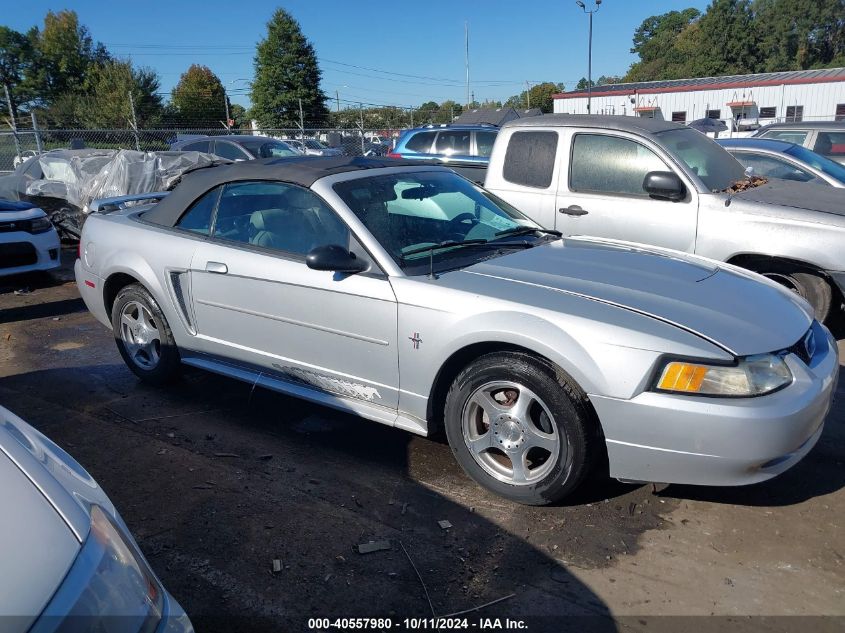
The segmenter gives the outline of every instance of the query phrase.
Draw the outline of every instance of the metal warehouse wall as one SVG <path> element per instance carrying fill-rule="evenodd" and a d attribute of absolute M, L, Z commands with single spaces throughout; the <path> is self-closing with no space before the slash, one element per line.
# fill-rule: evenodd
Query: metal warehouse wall
<path fill-rule="evenodd" d="M 592 113 L 597 114 L 638 115 L 636 107 L 659 107 L 654 113 L 655 117 L 672 120 L 673 113 L 685 112 L 687 122 L 706 117 L 708 110 L 721 110 L 718 118 L 729 120 L 734 118 L 735 113 L 742 113 L 742 118 L 757 119 L 760 125 L 785 120 L 788 106 L 803 106 L 803 120 L 834 120 L 837 105 L 845 104 L 845 82 L 838 82 L 768 86 L 740 89 L 730 88 L 726 89 L 655 93 L 617 94 L 610 96 L 593 96 L 592 101 Z M 554 100 L 554 113 L 587 114 L 587 97 L 559 98 Z M 760 117 L 760 109 L 774 107 L 775 117 Z M 754 102 L 751 106 L 730 108 L 727 104 L 733 102 Z M 600 86 L 595 91 L 602 91 Z"/>

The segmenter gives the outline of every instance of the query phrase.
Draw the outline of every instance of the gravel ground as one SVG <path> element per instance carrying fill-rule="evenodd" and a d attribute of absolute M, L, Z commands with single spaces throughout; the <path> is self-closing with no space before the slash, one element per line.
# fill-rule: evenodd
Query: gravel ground
<path fill-rule="evenodd" d="M 86 312 L 67 269 L 55 275 L 0 280 L 0 401 L 63 446 L 87 468 L 113 499 L 156 571 L 202 631 L 305 630 L 313 617 L 418 617 L 443 616 L 505 599 L 469 614 L 471 624 L 483 625 L 482 617 L 526 620 L 527 630 L 676 630 L 694 625 L 678 618 L 715 614 L 725 616 L 705 623 L 742 630 L 842 630 L 845 620 L 845 532 L 841 527 L 845 500 L 844 382 L 820 443 L 802 463 L 776 480 L 740 489 L 634 486 L 598 478 L 568 504 L 547 508 L 520 507 L 481 490 L 455 465 L 447 445 L 200 371 L 186 370 L 180 383 L 162 389 L 141 385 L 122 363 L 110 334 Z M 390 549 L 360 555 L 358 544 L 386 540 Z"/>

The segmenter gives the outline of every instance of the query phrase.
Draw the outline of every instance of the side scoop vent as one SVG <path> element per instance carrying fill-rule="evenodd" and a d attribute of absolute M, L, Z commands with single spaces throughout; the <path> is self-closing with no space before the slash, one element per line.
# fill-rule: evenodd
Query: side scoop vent
<path fill-rule="evenodd" d="M 187 328 L 191 334 L 196 334 L 194 321 L 189 299 L 190 294 L 189 279 L 187 271 L 171 271 L 169 275 L 172 291 L 181 316 Z"/>

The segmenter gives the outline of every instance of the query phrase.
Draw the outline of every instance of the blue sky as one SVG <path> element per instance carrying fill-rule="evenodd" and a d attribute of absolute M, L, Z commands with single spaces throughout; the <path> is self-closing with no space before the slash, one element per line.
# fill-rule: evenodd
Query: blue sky
<path fill-rule="evenodd" d="M 503 99 L 524 89 L 526 80 L 564 82 L 569 90 L 587 71 L 587 18 L 572 0 L 429 0 L 423 3 L 400 0 L 287 0 L 283 2 L 190 0 L 120 2 L 26 0 L 4 15 L 1 22 L 20 31 L 41 23 L 47 10 L 75 9 L 96 40 L 104 42 L 115 56 L 130 57 L 136 65 L 150 66 L 160 74 L 163 92 L 168 92 L 191 63 L 208 65 L 226 85 L 234 102 L 249 105 L 246 80 L 252 78 L 254 46 L 264 36 L 266 23 L 276 6 L 286 8 L 299 22 L 316 49 L 323 74 L 323 89 L 334 99 L 339 92 L 342 108 L 350 102 L 397 105 L 417 105 L 425 101 L 465 100 L 464 23 L 468 21 L 470 36 L 470 81 L 476 100 Z M 623 74 L 635 58 L 629 51 L 634 30 L 649 15 L 692 6 L 704 10 L 708 0 L 605 0 L 594 19 L 593 76 Z"/>

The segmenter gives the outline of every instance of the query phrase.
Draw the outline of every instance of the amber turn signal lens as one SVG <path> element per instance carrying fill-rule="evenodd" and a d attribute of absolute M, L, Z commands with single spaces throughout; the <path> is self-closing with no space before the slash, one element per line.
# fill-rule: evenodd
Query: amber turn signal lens
<path fill-rule="evenodd" d="M 658 388 L 671 391 L 698 392 L 701 388 L 702 383 L 707 372 L 707 368 L 699 365 L 694 365 L 678 362 L 672 362 L 667 365 L 658 383 Z"/>

